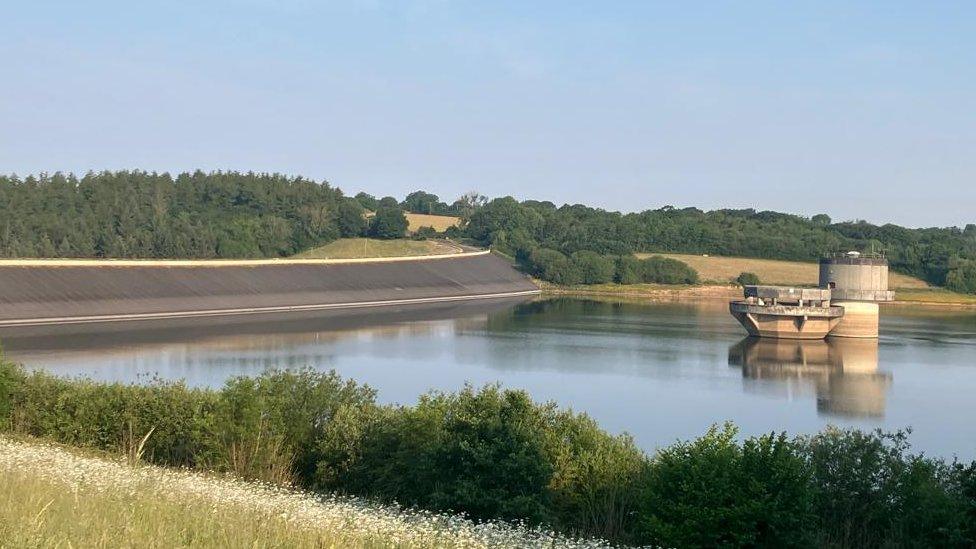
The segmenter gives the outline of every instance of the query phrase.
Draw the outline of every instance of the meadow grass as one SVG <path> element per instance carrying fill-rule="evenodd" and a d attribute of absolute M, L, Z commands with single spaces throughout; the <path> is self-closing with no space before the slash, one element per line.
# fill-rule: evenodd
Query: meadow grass
<path fill-rule="evenodd" d="M 778 285 L 815 286 L 819 283 L 819 268 L 817 263 L 734 257 L 707 256 L 688 254 L 636 254 L 641 258 L 653 255 L 660 255 L 682 261 L 697 271 L 702 281 L 723 284 L 728 283 L 744 272 L 751 272 L 757 274 L 763 284 Z M 920 279 L 897 273 L 889 272 L 889 286 L 893 289 L 924 289 L 929 287 L 927 283 Z"/>
<path fill-rule="evenodd" d="M 461 249 L 444 241 L 430 240 L 416 240 L 400 239 L 386 240 L 362 238 L 344 238 L 293 256 L 299 259 L 351 259 L 367 257 L 399 257 L 433 255 L 456 253 Z"/>
<path fill-rule="evenodd" d="M 476 523 L 455 515 L 406 510 L 350 498 L 326 497 L 275 486 L 184 470 L 129 463 L 125 458 L 114 459 L 34 441 L 0 437 L 0 547 L 269 547 L 362 548 L 385 547 L 408 548 L 445 547 L 578 547 L 607 546 L 601 542 L 571 540 L 541 529 L 532 529 L 506 523 Z"/>

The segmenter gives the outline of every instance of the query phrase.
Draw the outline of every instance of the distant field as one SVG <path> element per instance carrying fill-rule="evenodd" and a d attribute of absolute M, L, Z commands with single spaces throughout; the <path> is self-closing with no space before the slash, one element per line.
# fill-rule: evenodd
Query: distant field
<path fill-rule="evenodd" d="M 402 239 L 390 240 L 383 240 L 360 238 L 339 239 L 322 247 L 314 248 L 293 257 L 301 259 L 350 259 L 368 257 L 393 257 L 435 255 L 440 254 L 457 253 L 462 250 L 458 247 L 443 241 L 418 241 Z"/>
<path fill-rule="evenodd" d="M 697 271 L 703 282 L 726 283 L 734 279 L 742 272 L 754 272 L 764 284 L 781 285 L 808 285 L 813 286 L 818 284 L 819 273 L 818 264 L 799 262 L 746 258 L 709 256 L 687 254 L 638 254 L 639 258 L 654 255 L 661 255 L 679 260 L 686 263 Z M 893 289 L 907 288 L 912 289 L 924 289 L 929 287 L 927 283 L 917 278 L 891 272 L 889 276 L 889 286 Z"/>
<path fill-rule="evenodd" d="M 459 217 L 439 215 L 432 215 L 412 213 L 405 213 L 408 223 L 408 230 L 413 232 L 422 227 L 433 227 L 436 231 L 441 232 L 450 227 L 459 225 L 461 220 Z"/>
<path fill-rule="evenodd" d="M 940 288 L 932 288 L 930 289 L 905 289 L 901 290 L 896 293 L 896 300 L 900 302 L 909 302 L 931 304 L 940 304 L 961 305 L 976 306 L 976 295 L 969 295 L 957 293 Z"/>

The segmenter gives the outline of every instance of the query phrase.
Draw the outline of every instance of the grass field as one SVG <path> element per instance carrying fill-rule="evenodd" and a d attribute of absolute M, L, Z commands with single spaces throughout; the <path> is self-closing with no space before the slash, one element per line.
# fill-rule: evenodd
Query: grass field
<path fill-rule="evenodd" d="M 398 257 L 432 255 L 458 253 L 460 248 L 444 241 L 427 240 L 419 241 L 403 239 L 387 240 L 360 238 L 338 239 L 322 247 L 314 248 L 293 257 L 303 259 L 351 259 L 367 257 Z"/>
<path fill-rule="evenodd" d="M 679 260 L 686 263 L 698 272 L 702 282 L 726 284 L 743 272 L 751 272 L 757 274 L 763 284 L 779 285 L 814 286 L 818 284 L 819 273 L 817 264 L 800 262 L 746 258 L 692 255 L 688 254 L 637 254 L 641 257 L 652 255 L 661 255 Z M 920 279 L 896 273 L 889 273 L 889 286 L 893 289 L 925 289 L 930 287 Z"/>
<path fill-rule="evenodd" d="M 970 295 L 957 293 L 940 288 L 933 288 L 929 289 L 901 289 L 896 292 L 896 302 L 955 305 L 976 306 L 976 295 Z"/>
<path fill-rule="evenodd" d="M 452 226 L 458 226 L 461 220 L 459 217 L 438 215 L 419 214 L 415 213 L 405 212 L 405 216 L 408 222 L 408 231 L 413 232 L 422 227 L 433 227 L 436 231 L 441 232 Z"/>
<path fill-rule="evenodd" d="M 83 454 L 50 445 L 0 437 L 0 547 L 218 547 L 245 548 L 274 547 L 322 548 L 535 547 L 607 547 L 599 542 L 580 542 L 545 531 L 501 523 L 474 523 L 458 516 L 406 510 L 347 498 L 327 497 L 233 479 L 144 465 L 129 465 L 125 461 Z"/>

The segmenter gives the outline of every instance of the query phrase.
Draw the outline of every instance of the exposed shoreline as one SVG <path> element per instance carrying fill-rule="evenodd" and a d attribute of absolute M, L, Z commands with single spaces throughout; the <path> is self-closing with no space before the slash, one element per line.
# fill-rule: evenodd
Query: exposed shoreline
<path fill-rule="evenodd" d="M 729 300 L 742 298 L 742 290 L 739 286 L 710 284 L 692 285 L 637 284 L 631 285 L 605 284 L 589 286 L 561 286 L 543 281 L 536 280 L 544 295 L 634 299 L 643 299 L 653 301 L 684 301 Z M 906 290 L 902 292 L 895 289 L 896 300 L 883 306 L 913 306 L 920 305 L 928 307 L 960 308 L 967 309 L 976 308 L 976 297 L 953 293 L 942 290 Z"/>

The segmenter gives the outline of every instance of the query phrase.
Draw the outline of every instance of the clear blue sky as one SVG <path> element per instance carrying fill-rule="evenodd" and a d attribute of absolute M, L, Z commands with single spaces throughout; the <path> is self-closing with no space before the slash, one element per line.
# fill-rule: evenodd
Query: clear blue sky
<path fill-rule="evenodd" d="M 748 207 L 920 226 L 976 223 L 976 2 L 605 2 L 321 1 L 293 0 L 127 2 L 12 0 L 0 8 L 0 172 L 76 171 L 129 168 L 167 171 L 227 169 L 283 172 L 328 180 L 344 189 L 399 196 L 422 187 L 450 200 L 465 191 L 588 204 L 629 211 L 663 206 Z"/>

